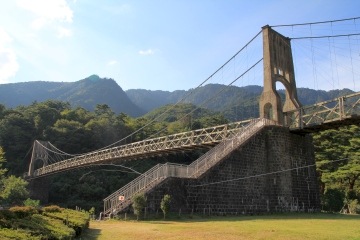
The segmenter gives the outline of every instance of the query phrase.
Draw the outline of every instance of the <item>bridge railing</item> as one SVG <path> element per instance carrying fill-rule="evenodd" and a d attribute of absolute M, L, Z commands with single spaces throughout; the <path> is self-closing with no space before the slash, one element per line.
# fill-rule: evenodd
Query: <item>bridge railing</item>
<path fill-rule="evenodd" d="M 225 140 L 210 150 L 188 166 L 176 164 L 159 164 L 149 170 L 131 182 L 127 184 L 115 192 L 104 199 L 104 213 L 106 214 L 115 213 L 131 204 L 131 199 L 135 194 L 148 191 L 164 180 L 169 177 L 188 178 L 198 178 L 209 169 L 222 160 L 234 150 L 244 143 L 265 126 L 268 125 L 277 125 L 274 121 L 266 119 L 254 119 L 235 136 L 230 139 Z"/>
<path fill-rule="evenodd" d="M 285 112 L 286 125 L 291 129 L 302 129 L 323 124 L 326 123 L 344 120 L 345 119 L 352 118 L 357 115 L 358 117 L 360 114 L 360 92 L 341 97 L 331 100 L 322 102 L 312 105 L 303 107 L 296 110 Z"/>
<path fill-rule="evenodd" d="M 247 120 L 201 129 L 182 133 L 146 140 L 111 148 L 89 153 L 51 164 L 35 170 L 33 173 L 29 173 L 29 177 L 35 177 L 52 173 L 53 172 L 61 171 L 87 165 L 95 164 L 102 161 L 124 158 L 135 158 L 144 155 L 154 154 L 154 155 L 166 152 L 172 152 L 177 151 L 180 149 L 189 149 L 196 146 L 202 147 L 200 146 L 212 145 L 232 136 L 233 136 L 252 120 Z"/>

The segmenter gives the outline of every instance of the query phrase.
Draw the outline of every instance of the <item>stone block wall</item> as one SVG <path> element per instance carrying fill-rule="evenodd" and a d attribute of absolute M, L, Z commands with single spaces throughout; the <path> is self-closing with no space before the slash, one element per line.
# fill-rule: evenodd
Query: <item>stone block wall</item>
<path fill-rule="evenodd" d="M 30 198 L 33 199 L 40 200 L 41 204 L 47 204 L 49 199 L 49 195 L 50 183 L 51 181 L 49 177 L 41 177 L 43 178 L 38 178 L 30 180 L 29 182 L 28 189 L 30 194 Z"/>
<path fill-rule="evenodd" d="M 167 180 L 147 195 L 148 205 L 148 212 L 159 211 L 161 200 L 164 194 L 170 194 L 172 198 L 171 211 L 191 212 L 205 214 L 251 214 L 277 212 L 302 211 L 318 211 L 320 207 L 319 191 L 317 181 L 314 153 L 314 149 L 311 136 L 290 133 L 286 127 L 271 126 L 264 129 L 239 148 L 233 151 L 231 155 L 212 168 L 202 177 L 196 180 L 171 178 Z M 298 168 L 309 165 L 311 167 Z"/>

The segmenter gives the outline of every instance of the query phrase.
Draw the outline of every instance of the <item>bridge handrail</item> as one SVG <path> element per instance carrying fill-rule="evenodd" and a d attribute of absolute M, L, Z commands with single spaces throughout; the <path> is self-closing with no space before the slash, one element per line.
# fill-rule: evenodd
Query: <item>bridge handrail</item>
<path fill-rule="evenodd" d="M 164 180 L 168 177 L 176 177 L 185 178 L 187 175 L 186 170 L 187 172 L 187 166 L 179 164 L 166 163 L 164 164 L 157 164 L 157 165 L 135 179 L 104 199 L 104 213 L 107 214 L 112 212 L 113 206 L 117 206 L 121 203 L 125 201 L 129 201 L 133 196 L 149 186 L 157 182 Z M 120 196 L 124 197 L 124 200 L 120 200 L 119 197 Z"/>
<path fill-rule="evenodd" d="M 133 184 L 140 182 L 144 179 L 148 179 L 153 173 L 158 171 L 158 170 L 164 166 L 168 165 L 182 167 L 186 167 L 186 165 L 170 163 L 167 163 L 163 164 L 158 164 L 153 167 L 133 180 L 131 182 L 125 185 L 121 188 L 110 195 L 104 199 L 103 199 L 104 201 L 109 199 L 122 192 L 126 191 L 126 189 L 128 189 L 131 184 L 130 183 L 135 183 Z"/>
<path fill-rule="evenodd" d="M 334 99 L 321 102 L 311 105 L 305 106 L 295 110 L 288 111 L 283 114 L 289 118 L 287 125 L 290 129 L 302 129 L 308 127 L 308 126 L 319 125 L 323 123 L 345 119 L 350 118 L 354 115 L 360 115 L 360 92 L 359 92 L 339 97 Z"/>

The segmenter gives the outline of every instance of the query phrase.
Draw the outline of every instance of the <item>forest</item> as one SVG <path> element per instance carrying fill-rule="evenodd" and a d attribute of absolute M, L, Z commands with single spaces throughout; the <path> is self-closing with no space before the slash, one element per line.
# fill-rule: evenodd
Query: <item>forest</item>
<path fill-rule="evenodd" d="M 123 113 L 116 114 L 107 104 L 98 104 L 93 112 L 80 107 L 73 108 L 69 103 L 51 100 L 43 102 L 34 102 L 28 106 L 19 106 L 11 109 L 0 104 L 0 144 L 3 158 L 0 167 L 7 170 L 2 172 L 4 176 L 1 180 L 0 187 L 4 190 L 8 185 L 5 179 L 19 179 L 27 171 L 31 157 L 31 150 L 34 140 L 50 141 L 53 145 L 65 152 L 73 154 L 85 153 L 108 146 L 116 142 L 123 144 L 141 140 L 151 137 L 160 136 L 227 123 L 228 121 L 222 114 L 188 104 L 168 105 L 158 108 L 143 116 L 135 118 Z M 313 134 L 316 162 L 323 210 L 337 212 L 341 211 L 353 213 L 359 212 L 360 190 L 359 182 L 360 172 L 360 129 L 358 125 L 348 126 Z M 102 168 L 89 167 L 55 175 L 47 178 L 50 184 L 49 203 L 71 208 L 79 207 L 88 210 L 94 206 L 98 213 L 102 208 L 102 199 L 136 177 L 157 163 L 173 162 L 187 164 L 195 160 L 202 152 L 200 151 L 171 156 L 137 160 L 127 162 L 122 165 L 106 166 Z M 10 201 L 5 202 L 6 197 L 0 194 L 0 205 L 13 203 Z M 21 197 L 17 197 L 18 204 Z"/>

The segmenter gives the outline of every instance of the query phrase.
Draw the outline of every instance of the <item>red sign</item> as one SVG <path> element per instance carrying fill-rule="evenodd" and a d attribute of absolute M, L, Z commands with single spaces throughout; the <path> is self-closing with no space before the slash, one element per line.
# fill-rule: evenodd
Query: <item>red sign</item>
<path fill-rule="evenodd" d="M 125 197 L 121 195 L 120 197 L 119 195 L 119 201 L 124 201 L 125 199 Z"/>

